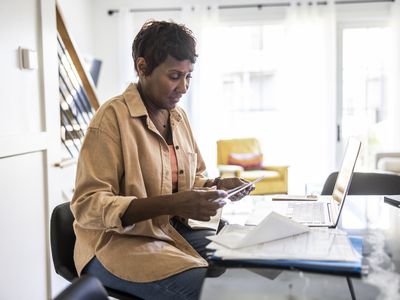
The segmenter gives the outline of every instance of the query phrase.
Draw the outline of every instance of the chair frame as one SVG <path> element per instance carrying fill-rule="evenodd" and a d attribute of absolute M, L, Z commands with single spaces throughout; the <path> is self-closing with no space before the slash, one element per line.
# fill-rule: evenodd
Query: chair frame
<path fill-rule="evenodd" d="M 89 275 L 84 275 L 74 279 L 71 284 L 58 294 L 53 300 L 108 300 L 108 294 L 106 290 L 100 281 L 100 280 L 93 276 Z"/>

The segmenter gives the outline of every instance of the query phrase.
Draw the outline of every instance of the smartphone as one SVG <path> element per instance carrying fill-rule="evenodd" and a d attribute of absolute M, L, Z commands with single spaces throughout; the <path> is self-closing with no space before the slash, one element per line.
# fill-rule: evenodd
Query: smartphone
<path fill-rule="evenodd" d="M 227 191 L 228 194 L 226 198 L 230 198 L 232 196 L 253 185 L 261 180 L 265 178 L 265 176 L 261 176 L 255 180 L 247 183 L 241 186 L 239 186 L 233 189 Z"/>

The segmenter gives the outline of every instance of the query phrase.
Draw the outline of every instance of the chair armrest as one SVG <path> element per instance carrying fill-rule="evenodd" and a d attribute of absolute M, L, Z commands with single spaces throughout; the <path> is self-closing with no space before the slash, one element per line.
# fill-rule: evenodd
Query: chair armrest
<path fill-rule="evenodd" d="M 262 169 L 268 171 L 275 171 L 279 173 L 281 177 L 287 180 L 288 174 L 288 167 L 290 166 L 263 166 Z"/>
<path fill-rule="evenodd" d="M 272 171 L 284 172 L 287 171 L 289 166 L 273 166 L 267 165 L 269 166 L 262 166 L 262 168 L 263 170 Z"/>
<path fill-rule="evenodd" d="M 244 171 L 244 168 L 238 165 L 217 165 L 218 170 L 219 170 L 221 178 L 222 177 L 232 177 L 230 176 L 240 177 L 241 172 Z"/>

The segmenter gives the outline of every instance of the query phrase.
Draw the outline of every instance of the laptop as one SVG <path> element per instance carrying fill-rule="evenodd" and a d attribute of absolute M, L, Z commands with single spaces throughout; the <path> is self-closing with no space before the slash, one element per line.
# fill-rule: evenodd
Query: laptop
<path fill-rule="evenodd" d="M 334 187 L 332 195 L 328 196 L 319 196 L 313 201 L 296 201 L 299 197 L 292 197 L 289 195 L 285 195 L 288 200 L 284 201 L 284 197 L 280 197 L 279 201 L 272 201 L 271 206 L 268 206 L 270 209 L 298 222 L 308 226 L 319 227 L 336 227 L 343 208 L 354 170 L 361 146 L 361 142 L 354 138 L 350 138 L 347 144 L 344 156 L 342 162 Z M 255 216 L 251 216 L 246 222 L 246 225 L 255 225 L 261 220 Z M 306 198 L 303 200 L 310 200 L 310 198 Z M 254 215 L 258 215 L 256 211 Z"/>

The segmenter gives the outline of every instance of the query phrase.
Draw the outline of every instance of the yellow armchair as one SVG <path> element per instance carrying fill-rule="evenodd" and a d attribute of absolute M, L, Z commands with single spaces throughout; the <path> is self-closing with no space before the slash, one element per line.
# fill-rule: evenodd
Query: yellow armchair
<path fill-rule="evenodd" d="M 219 172 L 221 177 L 231 177 L 233 176 L 240 177 L 246 180 L 251 181 L 263 175 L 267 177 L 256 184 L 256 189 L 251 193 L 255 195 L 288 193 L 288 166 L 264 166 L 262 162 L 262 153 L 260 145 L 257 139 L 253 138 L 245 138 L 243 139 L 237 139 L 221 140 L 217 141 L 217 163 Z M 240 161 L 240 156 L 244 159 L 241 163 Z"/>

